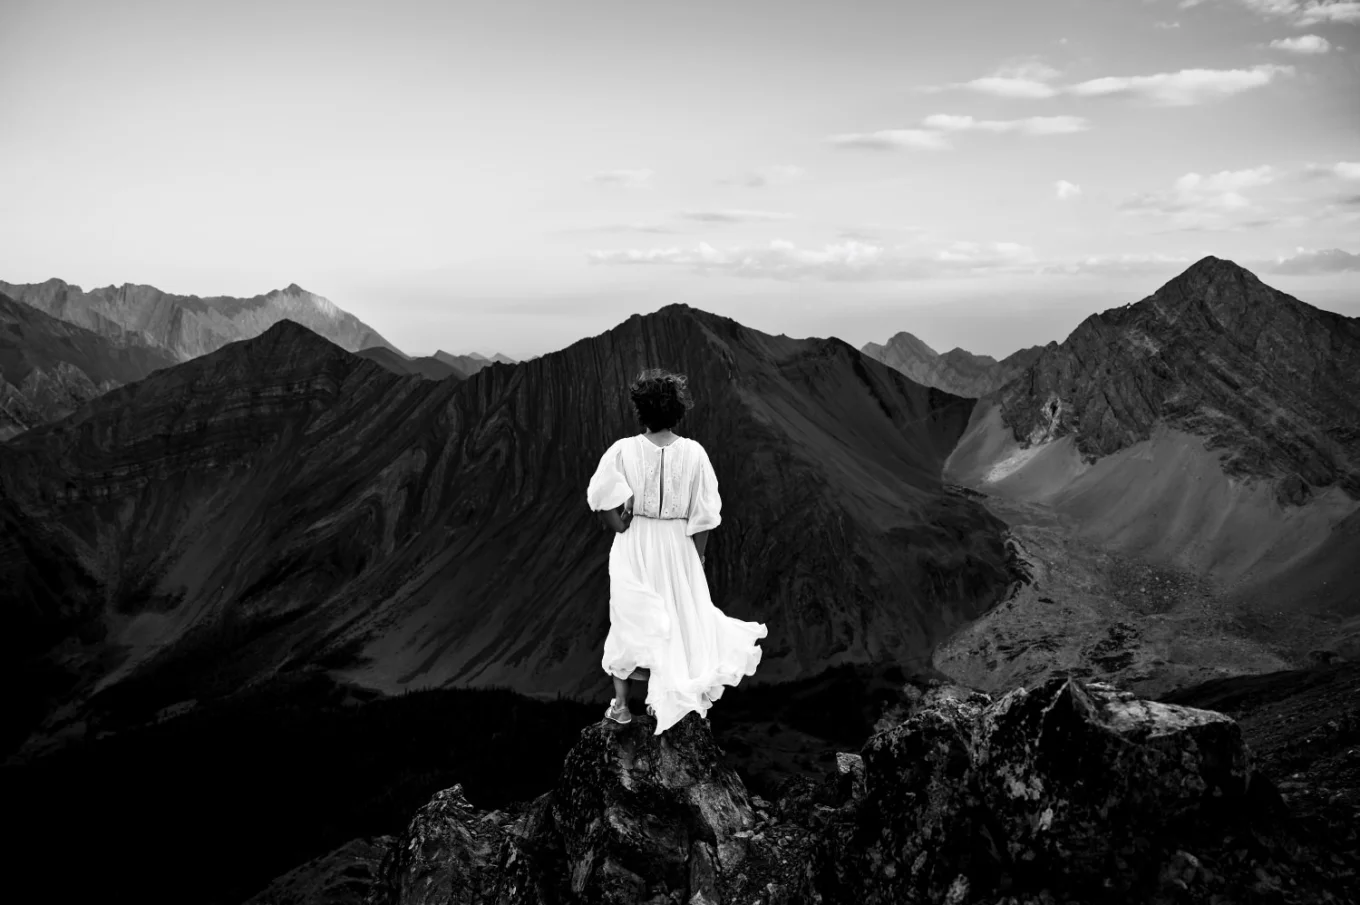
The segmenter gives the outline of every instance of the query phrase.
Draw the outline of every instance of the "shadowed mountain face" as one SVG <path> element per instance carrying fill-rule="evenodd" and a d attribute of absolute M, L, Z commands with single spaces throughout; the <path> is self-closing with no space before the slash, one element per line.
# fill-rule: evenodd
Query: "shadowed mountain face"
<path fill-rule="evenodd" d="M 383 347 L 372 347 L 356 353 L 359 357 L 373 361 L 393 373 L 400 375 L 416 375 L 432 380 L 463 379 L 466 375 L 455 367 L 434 356 L 414 358 L 409 358 L 391 349 Z"/>
<path fill-rule="evenodd" d="M 627 382 L 645 365 L 687 370 L 699 398 L 680 430 L 707 446 L 722 487 L 725 519 L 709 545 L 709 573 L 716 601 L 730 614 L 770 625 L 758 682 L 798 677 L 841 663 L 922 660 L 944 633 L 994 603 L 1006 579 L 999 522 L 970 500 L 943 491 L 939 467 L 966 425 L 973 402 L 921 387 L 837 341 L 771 337 L 684 306 L 672 306 L 523 365 L 491 365 L 460 384 L 397 376 L 289 323 L 104 396 L 63 422 L 30 432 L 0 448 L 0 514 L 8 527 L 0 557 L 0 594 L 10 668 L 43 676 L 24 687 L 48 697 L 26 705 L 30 714 L 98 688 L 147 696 L 159 706 L 219 694 L 282 670 L 325 666 L 354 681 L 385 690 L 424 685 L 503 686 L 530 693 L 594 691 L 603 679 L 598 660 L 608 621 L 606 555 L 610 538 L 583 502 L 587 479 L 610 441 L 634 431 Z"/>
<path fill-rule="evenodd" d="M 1043 349 L 1038 346 L 1020 350 L 1000 361 L 985 355 L 977 355 L 958 348 L 942 354 L 936 352 L 928 345 L 910 333 L 902 332 L 892 337 L 886 344 L 866 343 L 861 352 L 901 372 L 916 382 L 962 396 L 976 398 L 994 391 L 1015 377 L 1036 360 Z"/>
<path fill-rule="evenodd" d="M 515 360 L 498 353 L 489 358 L 477 353 L 472 353 L 465 355 L 454 355 L 439 349 L 432 357 L 438 361 L 456 369 L 459 373 L 465 376 L 473 374 L 494 363 L 515 364 Z"/>
<path fill-rule="evenodd" d="M 49 316 L 0 293 L 0 442 L 37 425 L 64 417 L 81 404 L 122 383 L 139 380 L 155 370 L 176 364 L 176 359 L 161 350 L 134 345 L 118 345 L 97 334 Z"/>
<path fill-rule="evenodd" d="M 395 348 L 373 329 L 324 298 L 294 285 L 250 298 L 184 296 L 169 294 L 150 286 L 126 284 L 83 291 L 80 287 L 54 279 L 38 284 L 10 284 L 0 280 L 0 291 L 49 315 L 93 331 L 123 344 L 141 343 L 169 351 L 180 362 L 211 352 L 229 343 L 257 336 L 281 320 L 290 319 L 352 352 L 376 346 Z"/>

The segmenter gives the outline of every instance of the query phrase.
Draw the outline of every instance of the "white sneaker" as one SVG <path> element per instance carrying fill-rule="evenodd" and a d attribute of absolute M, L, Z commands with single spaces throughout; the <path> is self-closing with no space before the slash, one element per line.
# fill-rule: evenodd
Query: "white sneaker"
<path fill-rule="evenodd" d="M 632 718 L 631 713 L 626 703 L 619 705 L 616 699 L 611 699 L 610 704 L 606 711 L 605 719 L 621 725 L 625 725 L 631 722 Z"/>

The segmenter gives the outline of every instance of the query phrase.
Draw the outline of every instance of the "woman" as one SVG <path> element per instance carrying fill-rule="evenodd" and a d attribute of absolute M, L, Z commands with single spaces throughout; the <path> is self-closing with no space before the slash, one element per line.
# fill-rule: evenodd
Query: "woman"
<path fill-rule="evenodd" d="M 692 404 L 684 375 L 648 369 L 630 387 L 632 402 L 643 432 L 617 441 L 604 453 L 587 489 L 588 503 L 616 533 L 609 556 L 610 596 L 610 630 L 605 642 L 602 666 L 613 679 L 614 695 L 605 717 L 616 724 L 629 724 L 628 679 L 647 675 L 647 710 L 655 716 L 658 735 L 694 711 L 704 716 L 726 687 L 755 672 L 762 652 L 756 641 L 768 635 L 765 625 L 726 617 L 712 602 L 704 572 L 704 553 L 709 532 L 719 525 L 721 506 L 716 476 L 703 446 L 672 431 Z"/>

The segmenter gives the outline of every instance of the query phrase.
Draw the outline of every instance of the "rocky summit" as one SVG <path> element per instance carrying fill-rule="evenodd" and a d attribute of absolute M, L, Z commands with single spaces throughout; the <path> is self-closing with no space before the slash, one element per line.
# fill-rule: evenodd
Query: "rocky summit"
<path fill-rule="evenodd" d="M 791 781 L 775 802 L 748 795 L 701 718 L 692 715 L 658 738 L 646 716 L 623 728 L 588 727 L 567 756 L 557 785 L 537 799 L 499 811 L 477 811 L 457 787 L 439 793 L 391 841 L 358 840 L 279 879 L 251 900 L 252 905 L 319 902 L 610 905 L 817 903 L 996 905 L 1067 903 L 1349 902 L 1355 857 L 1323 860 L 1270 781 L 1255 770 L 1237 722 L 1221 713 L 1142 700 L 1108 686 L 1057 680 L 995 698 L 938 682 L 918 696 L 904 720 L 873 735 L 858 754 L 840 754 L 824 781 Z M 346 896 L 331 896 L 338 875 L 354 879 Z M 374 844 L 387 845 L 380 869 L 372 869 Z"/>
<path fill-rule="evenodd" d="M 11 284 L 0 280 L 0 291 L 57 319 L 64 320 L 122 344 L 144 344 L 167 352 L 181 362 L 212 352 L 230 343 L 259 335 L 281 320 L 292 320 L 352 352 L 375 347 L 395 348 L 376 331 L 329 300 L 292 284 L 285 288 L 248 298 L 187 296 L 168 293 L 152 286 L 128 284 L 86 290 L 58 279 L 35 284 Z"/>
<path fill-rule="evenodd" d="M 916 382 L 965 397 L 981 397 L 998 389 L 1016 377 L 1038 358 L 1044 348 L 1034 347 L 1020 350 L 999 361 L 989 356 L 971 353 L 959 347 L 941 354 L 911 333 L 902 332 L 895 335 L 885 344 L 867 343 L 860 349 L 863 353 L 901 372 Z"/>
<path fill-rule="evenodd" d="M 1264 284 L 1254 274 L 1231 262 L 1208 256 L 1143 300 L 1086 318 L 1063 343 L 1049 346 L 1028 369 L 997 393 L 1003 422 L 1026 447 L 1069 436 L 1088 461 L 1107 456 L 1151 437 L 1158 423 L 1174 427 L 1204 439 L 1209 450 L 1220 454 L 1226 474 L 1273 481 L 1281 500 L 1298 505 L 1325 488 L 1338 487 L 1353 499 L 1360 499 L 1360 320 L 1318 309 Z"/>

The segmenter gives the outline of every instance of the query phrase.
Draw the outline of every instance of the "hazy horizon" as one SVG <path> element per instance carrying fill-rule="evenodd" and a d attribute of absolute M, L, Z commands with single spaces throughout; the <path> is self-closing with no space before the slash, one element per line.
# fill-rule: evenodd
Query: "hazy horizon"
<path fill-rule="evenodd" d="M 209 3 L 144 0 L 113 4 L 51 1 L 6 3 L 0 26 L 0 279 L 24 284 L 56 277 L 86 288 L 137 282 L 182 295 L 251 297 L 296 283 L 337 303 L 411 355 L 498 351 L 519 359 L 551 351 L 677 301 L 732 318 L 764 332 L 841 338 L 858 347 L 908 330 L 941 352 L 956 346 L 1000 358 L 1022 347 L 1060 340 L 1088 314 L 1141 299 L 1205 254 L 1233 260 L 1308 304 L 1360 317 L 1360 3 L 1283 0 L 1050 0 L 913 7 L 891 2 L 646 5 L 619 3 Z"/>

